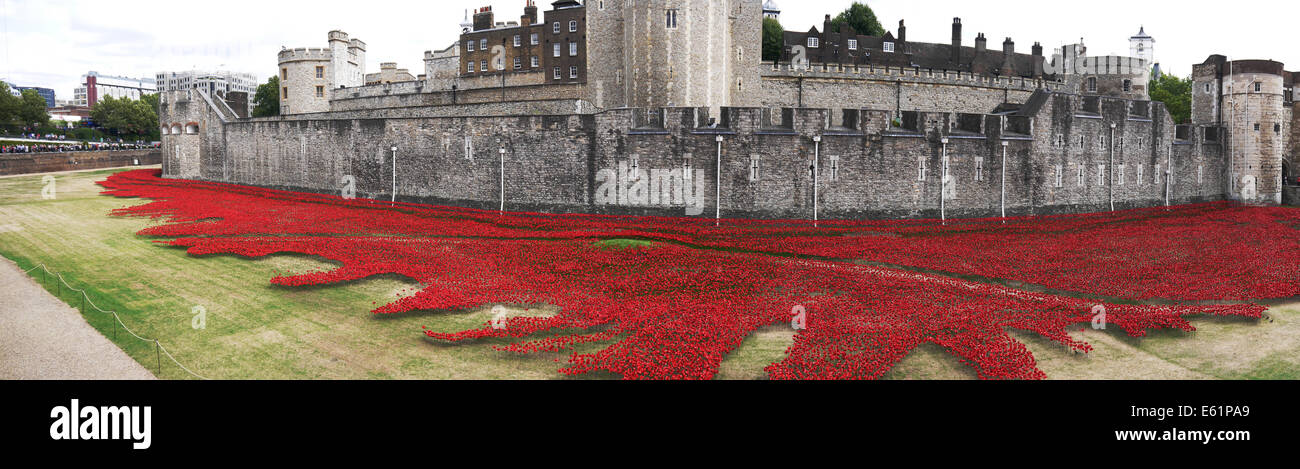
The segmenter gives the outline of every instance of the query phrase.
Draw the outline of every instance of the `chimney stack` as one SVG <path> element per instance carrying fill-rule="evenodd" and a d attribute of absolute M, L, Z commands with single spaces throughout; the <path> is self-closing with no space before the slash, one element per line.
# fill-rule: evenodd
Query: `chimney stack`
<path fill-rule="evenodd" d="M 906 27 L 904 23 L 904 20 L 900 20 L 899 22 L 897 40 L 900 44 L 906 42 Z"/>
<path fill-rule="evenodd" d="M 474 26 L 474 31 L 488 30 L 495 28 L 494 18 L 494 14 L 491 9 L 491 6 L 486 6 L 476 10 L 473 19 Z"/>
<path fill-rule="evenodd" d="M 535 4 L 534 0 L 527 0 L 525 9 L 524 10 L 524 14 L 521 18 L 520 26 L 526 26 L 538 23 L 538 10 Z"/>
<path fill-rule="evenodd" d="M 1007 37 L 1003 45 L 1003 51 L 1004 57 L 1001 75 L 1006 76 L 1013 76 L 1015 72 L 1013 65 L 1013 59 L 1015 48 L 1014 43 L 1010 37 Z"/>
<path fill-rule="evenodd" d="M 954 18 L 952 28 L 952 45 L 950 61 L 955 64 L 960 64 L 961 60 L 962 28 L 961 18 Z"/>
<path fill-rule="evenodd" d="M 1043 52 L 1043 48 L 1039 42 L 1036 42 L 1032 48 L 1034 77 L 1036 79 L 1041 79 L 1044 74 L 1044 68 L 1045 66 Z"/>
<path fill-rule="evenodd" d="M 987 39 L 983 33 L 979 33 L 975 41 L 975 48 L 977 56 L 987 51 Z"/>

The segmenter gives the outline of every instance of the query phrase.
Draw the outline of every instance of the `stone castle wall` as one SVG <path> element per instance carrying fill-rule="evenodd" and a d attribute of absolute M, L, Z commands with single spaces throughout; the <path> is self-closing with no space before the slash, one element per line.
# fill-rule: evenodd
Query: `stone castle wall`
<path fill-rule="evenodd" d="M 1224 160 L 1218 144 L 1173 142 L 1173 125 L 1161 104 L 1113 99 L 1089 100 L 1075 95 L 1045 94 L 1029 116 L 926 112 L 897 116 L 890 110 L 854 109 L 846 115 L 824 109 L 721 108 L 714 127 L 707 126 L 711 112 L 705 108 L 617 109 L 584 114 L 510 115 L 511 109 L 482 108 L 474 116 L 459 113 L 474 106 L 447 106 L 415 110 L 369 110 L 267 119 L 224 120 L 201 99 L 166 98 L 163 119 L 200 122 L 199 134 L 164 136 L 164 175 L 335 194 L 353 180 L 358 197 L 389 199 L 393 192 L 394 164 L 398 199 L 496 210 L 502 202 L 502 179 L 506 211 L 566 212 L 811 219 L 816 208 L 818 218 L 989 217 L 1001 215 L 1003 148 L 1006 153 L 1006 204 L 1008 216 L 1108 210 L 1113 197 L 1116 209 L 1164 204 L 1165 179 L 1154 166 L 1174 168 L 1171 203 L 1222 199 Z M 1084 136 L 1083 147 L 1057 145 L 1058 133 L 1067 143 Z M 1079 185 L 1071 168 L 1085 167 L 1085 180 Z M 1056 165 L 1062 166 L 1064 184 L 1055 185 Z M 941 174 L 946 153 L 949 178 L 946 188 Z M 1112 122 L 1125 143 L 1110 138 Z M 889 124 L 895 117 L 907 122 L 902 129 Z M 1124 184 L 1118 182 L 1118 165 L 1124 165 Z"/>

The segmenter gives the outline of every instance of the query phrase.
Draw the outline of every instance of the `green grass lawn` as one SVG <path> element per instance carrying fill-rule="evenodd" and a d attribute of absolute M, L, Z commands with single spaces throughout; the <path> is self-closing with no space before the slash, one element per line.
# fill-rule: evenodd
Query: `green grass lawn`
<path fill-rule="evenodd" d="M 320 270 L 333 264 L 323 259 L 289 254 L 251 260 L 235 256 L 190 257 L 181 249 L 160 246 L 133 233 L 152 224 L 148 219 L 108 217 L 110 209 L 144 202 L 103 196 L 95 184 L 117 169 L 57 174 L 57 199 L 41 199 L 42 175 L 0 177 L 0 253 L 25 269 L 42 262 L 84 290 L 104 309 L 117 310 L 126 324 L 142 336 L 159 339 L 185 366 L 207 377 L 225 379 L 569 379 L 555 372 L 568 354 L 515 355 L 491 350 L 504 339 L 449 345 L 424 338 L 421 326 L 440 331 L 464 330 L 490 321 L 492 304 L 471 312 L 373 316 L 369 309 L 417 291 L 420 286 L 405 277 L 383 276 L 336 286 L 301 288 L 273 287 L 268 280 L 279 273 Z M 1199 378 L 1296 379 L 1300 374 L 1300 313 L 1295 306 L 1270 310 L 1272 321 L 1193 318 L 1198 334 L 1158 331 L 1143 339 L 1131 339 L 1118 330 L 1073 332 L 1098 348 L 1090 355 L 1078 355 L 1032 334 L 1013 332 L 1013 336 L 1028 345 L 1049 377 L 1058 379 Z M 780 360 L 795 336 L 787 325 L 775 325 L 756 332 L 722 363 L 719 379 L 763 379 L 765 365 Z M 936 345 L 918 349 L 885 376 L 891 379 L 970 379 L 975 373 Z M 115 329 L 110 317 L 93 311 L 83 312 L 88 322 L 148 369 L 158 368 L 154 347 Z M 633 239 L 602 242 L 609 249 L 648 249 L 654 244 Z M 159 378 L 171 379 L 191 378 L 164 357 Z M 193 329 L 191 312 L 197 305 L 206 310 L 206 329 Z M 512 309 L 510 314 L 554 314 L 543 307 L 530 310 Z M 79 308 L 80 298 L 65 291 L 61 298 Z M 593 352 L 605 344 L 579 345 L 579 351 Z M 56 292 L 55 283 L 46 282 L 47 291 Z"/>

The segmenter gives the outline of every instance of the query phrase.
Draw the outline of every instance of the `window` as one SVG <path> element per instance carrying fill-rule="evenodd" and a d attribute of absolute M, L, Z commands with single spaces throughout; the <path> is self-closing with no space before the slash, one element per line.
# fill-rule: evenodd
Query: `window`
<path fill-rule="evenodd" d="M 1123 82 L 1123 91 L 1126 92 L 1131 92 L 1132 90 L 1132 81 L 1126 78 Z"/>
<path fill-rule="evenodd" d="M 560 67 L 554 67 L 553 73 L 555 78 L 553 79 L 558 80 L 562 79 Z"/>
<path fill-rule="evenodd" d="M 569 54 L 572 58 L 572 56 L 577 56 L 578 52 L 578 43 L 576 42 L 570 42 L 569 45 Z"/>
<path fill-rule="evenodd" d="M 474 62 L 470 61 L 471 62 L 467 62 L 466 73 L 473 73 L 474 71 Z"/>
<path fill-rule="evenodd" d="M 1144 172 L 1145 164 L 1137 165 L 1137 171 L 1135 181 L 1140 187 L 1144 182 Z"/>
<path fill-rule="evenodd" d="M 553 29 L 553 34 L 559 34 L 560 32 L 560 24 L 559 22 L 555 22 L 554 21 L 552 31 Z"/>
<path fill-rule="evenodd" d="M 1280 123 L 1275 123 L 1274 128 L 1275 133 L 1280 133 L 1281 129 Z"/>
<path fill-rule="evenodd" d="M 1085 141 L 1085 137 L 1081 135 L 1077 139 L 1076 145 L 1079 150 L 1080 148 L 1080 150 L 1084 149 Z"/>
<path fill-rule="evenodd" d="M 578 22 L 575 20 L 570 20 L 569 25 L 569 32 L 577 32 L 578 26 Z"/>
<path fill-rule="evenodd" d="M 289 94 L 288 89 L 287 87 L 283 87 L 282 90 L 282 94 L 283 98 L 281 99 L 287 99 Z"/>
<path fill-rule="evenodd" d="M 513 69 L 516 70 L 520 70 L 522 67 L 522 59 L 519 57 L 515 57 L 513 60 Z"/>
<path fill-rule="evenodd" d="M 287 80 L 287 68 L 282 68 L 281 73 L 281 80 Z"/>
<path fill-rule="evenodd" d="M 1197 181 L 1198 185 L 1202 183 L 1203 181 L 1203 166 L 1198 165 L 1197 172 Z"/>
<path fill-rule="evenodd" d="M 830 161 L 831 165 L 830 170 L 830 180 L 834 181 L 838 179 L 838 166 L 839 156 L 830 156 Z"/>
<path fill-rule="evenodd" d="M 1160 164 L 1155 164 L 1153 170 L 1153 184 L 1160 184 L 1161 180 L 1161 168 Z"/>
<path fill-rule="evenodd" d="M 760 161 L 758 155 L 751 155 L 750 162 L 749 181 L 753 182 L 759 180 L 759 165 Z"/>
<path fill-rule="evenodd" d="M 1056 134 L 1053 142 L 1053 146 L 1059 148 L 1064 148 L 1065 144 L 1064 134 Z"/>
<path fill-rule="evenodd" d="M 520 35 L 514 35 L 513 38 L 513 46 L 516 47 L 520 47 L 522 43 Z"/>
<path fill-rule="evenodd" d="M 981 157 L 975 157 L 975 181 L 983 181 L 984 159 Z"/>
<path fill-rule="evenodd" d="M 475 47 L 475 41 L 471 40 L 466 42 L 466 48 L 468 52 L 473 52 L 476 50 Z"/>
<path fill-rule="evenodd" d="M 553 57 L 561 57 L 561 46 L 559 43 L 555 43 L 554 45 L 553 43 Z"/>
<path fill-rule="evenodd" d="M 858 48 L 858 41 L 855 39 L 848 39 L 847 42 L 847 46 L 849 50 L 857 50 Z"/>
<path fill-rule="evenodd" d="M 1106 165 L 1100 164 L 1098 167 L 1097 180 L 1097 184 L 1102 186 L 1106 185 Z"/>
<path fill-rule="evenodd" d="M 1107 136 L 1103 135 L 1099 137 L 1099 148 L 1103 150 L 1107 148 L 1106 143 L 1106 137 Z"/>
<path fill-rule="evenodd" d="M 1097 92 L 1098 88 L 1097 81 L 1097 77 L 1089 77 L 1087 81 L 1087 90 L 1090 92 Z"/>
<path fill-rule="evenodd" d="M 324 97 L 324 86 L 316 86 L 316 97 L 321 98 L 319 97 Z"/>
<path fill-rule="evenodd" d="M 1259 131 L 1261 130 L 1261 126 L 1259 123 L 1255 123 L 1254 125 L 1254 129 L 1255 131 Z"/>
<path fill-rule="evenodd" d="M 895 51 L 894 44 L 893 42 L 884 42 L 883 44 L 883 48 L 884 52 L 892 53 Z"/>
<path fill-rule="evenodd" d="M 819 48 L 819 38 L 815 37 L 808 37 L 806 42 L 807 48 Z"/>
<path fill-rule="evenodd" d="M 1212 93 L 1212 87 L 1211 83 L 1205 83 L 1204 88 L 1204 92 L 1207 94 Z"/>
<path fill-rule="evenodd" d="M 488 61 L 484 60 L 480 62 L 480 71 L 484 72 L 488 71 L 488 67 L 487 62 Z"/>
<path fill-rule="evenodd" d="M 569 75 L 570 79 L 574 79 L 578 78 L 578 67 L 576 66 L 570 66 Z"/>
<path fill-rule="evenodd" d="M 1117 185 L 1125 185 L 1125 164 L 1121 164 L 1116 166 L 1116 181 Z"/>
<path fill-rule="evenodd" d="M 480 50 L 485 52 L 488 51 L 487 40 L 488 39 L 484 38 L 479 40 L 479 46 Z"/>
<path fill-rule="evenodd" d="M 1083 164 L 1080 164 L 1077 169 L 1077 186 L 1084 186 L 1085 182 L 1085 168 Z"/>
<path fill-rule="evenodd" d="M 1055 173 L 1054 186 L 1058 188 L 1063 187 L 1063 166 L 1059 164 L 1055 166 Z"/>
<path fill-rule="evenodd" d="M 465 158 L 472 160 L 473 158 L 473 144 L 471 136 L 464 136 L 464 150 Z"/>
<path fill-rule="evenodd" d="M 1262 91 L 1262 83 L 1260 82 L 1255 82 L 1253 83 L 1254 91 L 1258 93 Z"/>
<path fill-rule="evenodd" d="M 677 17 L 678 11 L 677 9 L 667 9 L 666 12 L 666 27 L 669 29 L 676 29 L 678 25 Z"/>
<path fill-rule="evenodd" d="M 531 56 L 530 68 L 537 68 L 539 65 L 539 57 L 537 56 Z"/>
<path fill-rule="evenodd" d="M 919 158 L 918 175 L 918 181 L 926 181 L 927 173 L 927 163 L 925 157 Z"/>
<path fill-rule="evenodd" d="M 539 36 L 537 33 L 533 33 L 530 37 L 530 45 L 538 45 L 539 43 Z"/>

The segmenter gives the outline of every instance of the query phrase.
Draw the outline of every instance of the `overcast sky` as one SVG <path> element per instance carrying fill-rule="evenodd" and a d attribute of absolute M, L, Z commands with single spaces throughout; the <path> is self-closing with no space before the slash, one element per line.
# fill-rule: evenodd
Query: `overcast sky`
<path fill-rule="evenodd" d="M 491 4 L 498 18 L 518 19 L 525 0 L 475 0 L 367 1 L 221 0 L 205 2 L 166 0 L 0 0 L 3 16 L 0 76 L 18 85 L 52 87 L 60 99 L 70 99 L 83 74 L 91 70 L 112 76 L 151 77 L 163 70 L 228 69 L 268 77 L 276 73 L 276 55 L 281 47 L 325 47 L 327 31 L 339 28 L 368 43 L 367 71 L 376 71 L 380 62 L 393 61 L 419 75 L 424 51 L 443 48 L 455 41 L 465 10 Z M 948 43 L 952 17 L 964 19 L 964 43 L 971 46 L 977 33 L 985 32 L 993 49 L 1009 35 L 1025 53 L 1038 40 L 1047 50 L 1084 38 L 1091 55 L 1128 54 L 1128 40 L 1142 25 L 1156 40 L 1156 58 L 1168 72 L 1184 75 L 1213 52 L 1236 58 L 1274 59 L 1288 64 L 1288 69 L 1300 69 L 1300 55 L 1287 45 L 1300 11 L 1295 2 L 1266 0 L 1247 2 L 1095 0 L 1088 2 L 929 0 L 872 0 L 868 2 L 888 31 L 895 31 L 899 18 L 907 21 L 909 40 Z M 783 25 L 789 30 L 805 30 L 815 25 L 820 28 L 824 14 L 841 12 L 851 0 L 780 0 Z M 543 10 L 550 8 L 548 0 L 538 1 Z"/>

